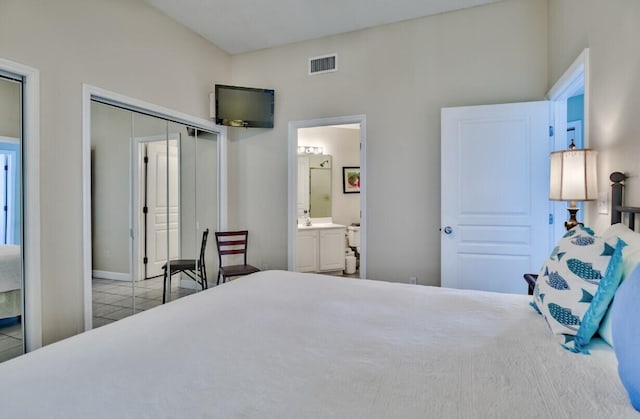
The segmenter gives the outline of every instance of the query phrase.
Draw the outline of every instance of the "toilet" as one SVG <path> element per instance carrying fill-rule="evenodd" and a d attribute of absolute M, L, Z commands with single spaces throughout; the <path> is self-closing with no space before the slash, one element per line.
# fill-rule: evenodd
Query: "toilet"
<path fill-rule="evenodd" d="M 348 243 L 349 247 L 355 250 L 357 257 L 360 253 L 360 225 L 355 226 L 351 225 L 347 227 Z"/>

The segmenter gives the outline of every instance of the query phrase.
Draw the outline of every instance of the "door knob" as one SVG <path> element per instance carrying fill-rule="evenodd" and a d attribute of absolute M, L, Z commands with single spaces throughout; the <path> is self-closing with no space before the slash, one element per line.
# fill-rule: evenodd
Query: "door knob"
<path fill-rule="evenodd" d="M 448 226 L 447 226 L 442 229 L 442 230 L 445 234 L 449 235 L 452 234 L 453 230 L 452 227 Z"/>

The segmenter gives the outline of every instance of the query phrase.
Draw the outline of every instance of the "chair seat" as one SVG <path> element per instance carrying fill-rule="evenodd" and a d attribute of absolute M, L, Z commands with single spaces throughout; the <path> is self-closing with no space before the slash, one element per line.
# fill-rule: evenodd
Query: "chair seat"
<path fill-rule="evenodd" d="M 170 269 L 173 271 L 178 270 L 191 269 L 196 270 L 197 261 L 194 259 L 177 259 L 170 261 Z M 162 269 L 166 269 L 167 265 L 166 262 L 162 267 Z"/>
<path fill-rule="evenodd" d="M 259 269 L 253 266 L 249 265 L 231 265 L 229 266 L 225 266 L 220 268 L 223 277 L 241 276 L 261 271 Z"/>

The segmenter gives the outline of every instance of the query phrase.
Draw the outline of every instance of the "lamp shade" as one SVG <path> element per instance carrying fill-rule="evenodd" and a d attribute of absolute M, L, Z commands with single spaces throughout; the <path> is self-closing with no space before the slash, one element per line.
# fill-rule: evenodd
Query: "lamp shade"
<path fill-rule="evenodd" d="M 549 198 L 552 200 L 573 201 L 585 201 L 597 199 L 597 171 L 596 166 L 597 152 L 590 149 L 571 149 L 569 150 L 552 152 L 550 159 L 550 194 Z"/>

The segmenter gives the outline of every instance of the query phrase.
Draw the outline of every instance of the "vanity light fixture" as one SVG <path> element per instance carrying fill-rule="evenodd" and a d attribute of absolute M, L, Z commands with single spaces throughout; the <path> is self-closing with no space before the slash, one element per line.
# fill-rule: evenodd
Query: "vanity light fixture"
<path fill-rule="evenodd" d="M 298 146 L 297 149 L 298 154 L 323 154 L 323 149 L 322 147 L 308 146 Z"/>

